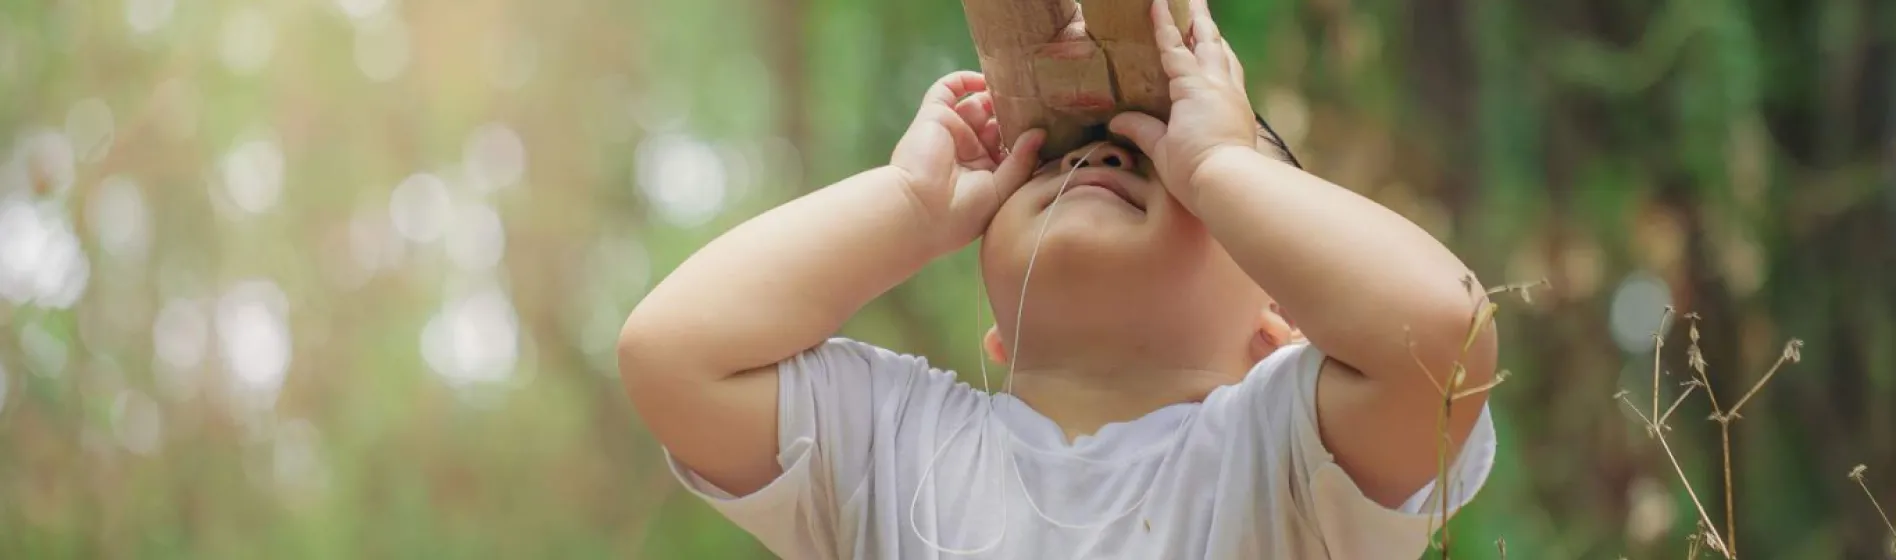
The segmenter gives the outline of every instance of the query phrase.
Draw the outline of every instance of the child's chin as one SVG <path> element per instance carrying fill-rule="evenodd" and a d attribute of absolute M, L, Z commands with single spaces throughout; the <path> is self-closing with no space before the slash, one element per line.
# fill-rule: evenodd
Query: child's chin
<path fill-rule="evenodd" d="M 1040 240 L 1040 258 L 1066 260 L 1096 260 L 1118 264 L 1127 259 L 1136 258 L 1149 243 L 1145 237 L 1148 232 L 1134 224 L 1121 223 L 1111 220 L 1089 221 L 1074 220 L 1061 223 L 1058 219 L 1046 231 L 1044 238 Z M 1030 253 L 1033 247 L 1033 240 L 1029 239 L 1024 244 Z"/>

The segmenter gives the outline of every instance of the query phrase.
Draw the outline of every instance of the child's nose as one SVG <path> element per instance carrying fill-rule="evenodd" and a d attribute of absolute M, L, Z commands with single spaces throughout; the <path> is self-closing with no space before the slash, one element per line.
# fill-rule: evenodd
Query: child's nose
<path fill-rule="evenodd" d="M 1093 166 L 1107 167 L 1128 170 L 1133 169 L 1134 163 L 1132 154 L 1127 150 L 1109 142 L 1101 141 L 1080 148 L 1068 153 L 1063 162 L 1064 171 Z"/>

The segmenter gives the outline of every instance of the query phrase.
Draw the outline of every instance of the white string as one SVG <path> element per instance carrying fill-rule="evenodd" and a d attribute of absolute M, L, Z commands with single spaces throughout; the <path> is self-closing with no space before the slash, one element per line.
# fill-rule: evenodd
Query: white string
<path fill-rule="evenodd" d="M 945 547 L 923 535 L 919 529 L 916 514 L 921 492 L 948 445 L 973 423 L 973 417 L 964 420 L 936 448 L 918 481 L 909 512 L 911 530 L 919 540 L 937 552 L 955 555 L 977 555 L 991 551 L 1003 543 L 1009 529 L 1010 509 L 1006 504 L 1004 478 L 998 478 L 996 483 L 1001 485 L 1002 503 L 1001 531 L 992 541 L 975 548 L 959 549 Z M 1015 323 L 1015 333 L 1009 349 L 1011 363 L 1018 364 L 1020 360 L 1020 344 L 1023 328 L 1026 297 L 1039 251 L 1061 198 L 1080 166 L 1076 165 L 1065 177 L 1043 217 L 1024 273 Z M 1140 509 L 1148 500 L 1155 486 L 1150 484 L 1135 503 L 1125 509 L 1092 523 L 1078 524 L 1059 521 L 1046 514 L 1039 506 L 1026 485 L 1016 456 L 1010 451 L 1007 455 L 1024 499 L 1038 518 L 1059 528 L 1089 530 L 1105 527 Z M 993 396 L 984 401 L 980 417 L 981 427 L 976 444 L 977 457 L 987 440 L 988 422 L 993 414 Z M 991 392 L 990 377 L 985 356 L 979 362 L 983 392 Z M 981 307 L 985 305 L 984 285 L 977 280 L 976 325 L 981 324 Z M 1011 395 L 1015 376 L 1010 373 L 1000 393 Z M 1182 420 L 1171 438 L 1175 445 L 1188 422 Z M 1086 162 L 1102 144 L 1095 144 L 1078 161 Z M 1157 472 L 1162 472 L 1172 455 L 1168 452 L 1157 467 Z M 977 259 L 977 275 L 981 269 Z"/>
<path fill-rule="evenodd" d="M 1056 194 L 1043 219 L 1025 270 L 1018 302 L 1014 336 L 1010 348 L 1010 363 L 1020 364 L 1020 342 L 1024 327 L 1024 318 L 1028 289 L 1039 251 L 1052 219 L 1053 214 L 1073 176 L 1081 166 L 1076 164 Z M 1008 456 L 1015 470 L 1015 477 L 1021 488 L 1022 494 L 1030 507 L 1039 518 L 1055 526 L 1063 528 L 1088 530 L 1102 528 L 1113 523 L 1143 506 L 1150 494 L 1150 486 L 1133 505 L 1093 523 L 1081 524 L 1066 523 L 1051 518 L 1040 509 L 1027 487 L 1022 476 L 1017 457 L 1010 453 Z M 1011 395 L 1016 376 L 1011 371 L 1001 392 Z M 1078 161 L 1083 163 L 1089 161 L 1092 154 L 1104 144 L 1093 145 Z M 1163 470 L 1164 461 L 1169 461 L 1169 453 L 1158 467 Z"/>
<path fill-rule="evenodd" d="M 919 529 L 916 513 L 920 495 L 941 455 L 950 443 L 972 422 L 974 418 L 967 418 L 937 446 L 917 483 L 916 491 L 911 501 L 909 516 L 912 534 L 935 551 L 953 555 L 970 556 L 986 553 L 997 547 L 1004 541 L 1009 523 L 1009 510 L 1006 506 L 1004 479 L 996 476 L 996 484 L 1002 485 L 1002 505 L 1001 531 L 992 542 L 970 549 L 947 548 L 924 535 Z M 978 457 L 988 433 L 988 421 L 992 414 L 992 397 L 984 400 L 981 417 L 981 427 L 975 448 Z M 978 278 L 981 268 L 977 257 L 977 271 L 976 324 L 978 329 L 981 323 L 981 309 L 985 304 L 984 284 Z M 978 362 L 981 371 L 982 391 L 990 394 L 991 388 L 986 360 L 983 356 Z"/>

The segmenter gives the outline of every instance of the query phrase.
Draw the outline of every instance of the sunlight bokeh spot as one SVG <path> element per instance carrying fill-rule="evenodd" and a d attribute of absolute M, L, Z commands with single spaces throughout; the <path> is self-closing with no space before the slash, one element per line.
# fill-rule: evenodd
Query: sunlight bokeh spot
<path fill-rule="evenodd" d="M 222 163 L 222 176 L 227 196 L 236 207 L 251 213 L 261 213 L 272 208 L 280 198 L 284 177 L 284 156 L 275 142 L 263 138 L 242 143 L 225 156 Z"/>
<path fill-rule="evenodd" d="M 390 217 L 396 231 L 409 240 L 416 243 L 427 243 L 437 240 L 442 236 L 452 211 L 452 199 L 446 182 L 436 175 L 421 173 L 412 175 L 404 180 L 391 192 L 388 208 Z"/>
<path fill-rule="evenodd" d="M 1625 277 L 1613 294 L 1609 314 L 1611 336 L 1624 352 L 1635 354 L 1651 352 L 1653 348 L 1652 335 L 1662 327 L 1663 309 L 1673 303 L 1670 288 L 1664 280 L 1648 272 L 1638 271 Z"/>
<path fill-rule="evenodd" d="M 101 160 L 110 150 L 115 138 L 115 125 L 113 112 L 105 102 L 97 98 L 88 98 L 74 104 L 68 111 L 65 119 L 64 130 L 75 156 L 81 161 L 94 162 Z"/>
<path fill-rule="evenodd" d="M 707 143 L 688 136 L 667 134 L 649 137 L 640 143 L 635 154 L 638 187 L 656 210 L 663 221 L 682 227 L 694 227 L 706 223 L 721 211 L 726 199 L 726 167 L 718 152 Z"/>
<path fill-rule="evenodd" d="M 151 228 L 143 194 L 137 182 L 124 176 L 114 176 L 103 180 L 87 201 L 87 221 L 95 238 L 105 253 L 119 258 L 134 261 L 143 260 L 149 248 Z"/>
<path fill-rule="evenodd" d="M 200 303 L 189 299 L 173 298 L 166 302 L 154 319 L 151 331 L 154 356 L 159 367 L 154 368 L 159 387 L 168 397 L 187 401 L 196 395 L 201 384 L 199 374 L 209 341 L 209 320 Z"/>
<path fill-rule="evenodd" d="M 133 31 L 139 34 L 148 34 L 164 26 L 171 20 L 175 5 L 175 0 L 125 0 L 124 17 Z"/>
<path fill-rule="evenodd" d="M 19 194 L 0 200 L 0 296 L 15 304 L 33 303 L 42 307 L 63 308 L 72 306 L 83 295 L 90 278 L 90 263 L 79 241 L 58 205 L 51 203 L 34 203 Z"/>
<path fill-rule="evenodd" d="M 275 48 L 276 36 L 275 24 L 262 9 L 252 6 L 243 6 L 228 14 L 223 24 L 220 45 L 221 58 L 226 67 L 240 74 L 255 73 L 269 62 Z"/>
<path fill-rule="evenodd" d="M 158 404 L 143 392 L 128 389 L 120 391 L 114 400 L 111 411 L 111 421 L 112 431 L 119 444 L 126 450 L 138 455 L 149 455 L 157 450 L 162 438 L 162 417 Z"/>
<path fill-rule="evenodd" d="M 463 170 L 472 186 L 479 190 L 486 191 L 513 186 L 521 180 L 526 168 L 527 156 L 524 144 L 518 134 L 504 123 L 493 122 L 477 127 L 463 145 Z"/>
<path fill-rule="evenodd" d="M 496 266 L 502 258 L 505 250 L 505 229 L 502 220 L 496 211 L 488 205 L 480 203 L 472 203 L 459 206 L 444 238 L 445 250 L 451 262 L 462 269 L 471 270 L 484 270 Z"/>
<path fill-rule="evenodd" d="M 462 388 L 507 380 L 512 376 L 518 353 L 519 342 L 518 319 L 511 301 L 497 286 L 487 286 L 475 290 L 467 296 L 445 302 L 441 310 L 427 322 L 421 334 L 422 355 L 430 368 L 451 386 Z"/>
<path fill-rule="evenodd" d="M 1664 484 L 1649 477 L 1641 477 L 1634 480 L 1629 487 L 1627 501 L 1632 508 L 1626 519 L 1626 529 L 1629 540 L 1642 545 L 1650 544 L 1669 533 L 1675 522 L 1676 512 L 1672 502 L 1673 498 L 1666 490 Z"/>
<path fill-rule="evenodd" d="M 275 284 L 267 280 L 246 280 L 232 285 L 219 299 L 216 305 L 215 322 L 219 353 L 237 404 L 255 409 L 269 409 L 273 404 L 287 372 L 291 356 L 291 341 L 287 298 Z"/>
<path fill-rule="evenodd" d="M 385 82 L 397 78 L 405 71 L 411 60 L 411 48 L 408 27 L 404 22 L 390 14 L 384 13 L 363 20 L 357 25 L 354 38 L 354 59 L 359 70 L 372 82 Z"/>

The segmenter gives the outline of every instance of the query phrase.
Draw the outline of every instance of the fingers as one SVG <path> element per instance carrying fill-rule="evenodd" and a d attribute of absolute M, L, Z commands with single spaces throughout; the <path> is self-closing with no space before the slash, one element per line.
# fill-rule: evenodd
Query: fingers
<path fill-rule="evenodd" d="M 943 114 L 936 120 L 951 133 L 956 162 L 975 169 L 992 169 L 996 162 L 989 157 L 989 152 L 983 145 L 975 129 L 958 116 Z"/>
<path fill-rule="evenodd" d="M 1228 50 L 1215 23 L 1211 17 L 1206 0 L 1190 0 L 1191 30 L 1193 37 L 1192 49 L 1201 68 L 1218 76 L 1226 76 L 1230 74 L 1229 67 Z"/>
<path fill-rule="evenodd" d="M 1030 179 L 1038 163 L 1038 153 L 1045 138 L 1045 132 L 1039 129 L 1034 129 L 1022 134 L 1016 141 L 1011 152 L 994 173 L 993 182 L 1000 200 L 1005 200 Z"/>
<path fill-rule="evenodd" d="M 959 100 L 974 93 L 986 91 L 987 85 L 984 75 L 978 72 L 964 70 L 951 73 L 941 78 L 930 87 L 923 98 L 923 106 L 933 103 L 951 108 L 955 107 Z"/>
<path fill-rule="evenodd" d="M 967 125 L 976 131 L 978 142 L 987 156 L 990 164 L 998 164 L 1002 159 L 999 147 L 998 124 L 995 118 L 991 96 L 987 91 L 973 93 L 955 105 L 955 111 Z"/>
<path fill-rule="evenodd" d="M 990 120 L 984 126 L 977 130 L 979 139 L 984 148 L 988 151 L 991 161 L 1002 162 L 1008 153 L 1000 141 L 1002 130 L 998 121 Z"/>
<path fill-rule="evenodd" d="M 1185 46 L 1183 38 L 1171 13 L 1168 0 L 1154 0 L 1149 14 L 1154 22 L 1154 40 L 1160 54 L 1161 64 L 1168 77 L 1175 78 L 1195 74 L 1197 69 L 1198 62 L 1190 49 Z"/>
<path fill-rule="evenodd" d="M 1150 157 L 1157 157 L 1156 149 L 1159 140 L 1166 134 L 1167 124 L 1157 118 L 1147 114 L 1138 112 L 1126 112 L 1116 116 L 1109 122 L 1109 130 L 1130 140 L 1143 152 Z"/>

